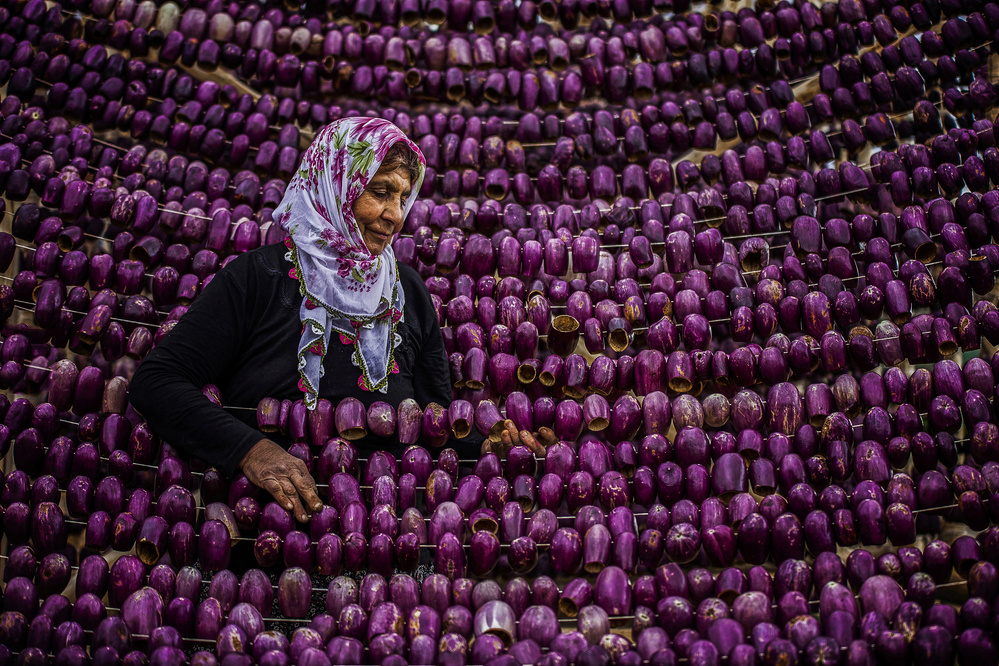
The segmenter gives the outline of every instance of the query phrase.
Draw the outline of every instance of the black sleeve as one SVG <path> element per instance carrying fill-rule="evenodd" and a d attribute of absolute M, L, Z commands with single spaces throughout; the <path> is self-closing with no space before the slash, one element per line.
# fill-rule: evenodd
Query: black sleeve
<path fill-rule="evenodd" d="M 430 295 L 422 281 L 417 278 L 412 281 L 406 296 L 420 299 L 421 330 L 424 334 L 423 347 L 417 352 L 414 387 L 414 398 L 424 409 L 431 401 L 448 408 L 453 400 L 450 369 L 438 319 L 434 310 Z M 471 433 L 463 439 L 457 439 L 452 433 L 446 445 L 457 450 L 461 458 L 478 457 L 483 439 L 482 435 L 473 428 Z"/>
<path fill-rule="evenodd" d="M 130 398 L 134 407 L 149 423 L 157 434 L 176 448 L 204 460 L 230 475 L 236 471 L 239 461 L 264 435 L 212 402 L 202 394 L 201 388 L 209 383 L 219 384 L 236 362 L 248 331 L 252 331 L 254 326 L 252 309 L 246 296 L 255 283 L 252 273 L 253 261 L 244 255 L 220 270 L 174 327 L 141 362 L 130 383 Z"/>

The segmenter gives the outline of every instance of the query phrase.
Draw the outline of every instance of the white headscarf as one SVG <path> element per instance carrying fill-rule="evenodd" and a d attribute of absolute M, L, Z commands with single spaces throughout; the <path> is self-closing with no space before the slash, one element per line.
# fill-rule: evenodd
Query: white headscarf
<path fill-rule="evenodd" d="M 405 300 L 392 247 L 388 246 L 380 255 L 373 255 L 367 248 L 351 208 L 379 168 L 391 146 L 403 141 L 418 155 L 421 169 L 402 213 L 405 218 L 415 202 L 425 174 L 425 159 L 417 147 L 393 124 L 385 119 L 355 117 L 338 120 L 322 128 L 304 155 L 299 170 L 291 180 L 276 213 L 276 221 L 290 236 L 284 241 L 289 248 L 287 258 L 295 265 L 289 276 L 298 280 L 304 300 L 299 314 L 304 328 L 298 350 L 299 387 L 310 410 L 316 405 L 324 358 L 333 332 L 338 331 L 341 343 L 354 345 L 352 361 L 361 371 L 358 383 L 362 389 L 386 392 L 389 374 L 398 371 L 393 352 L 400 340 L 395 327 L 402 318 Z"/>

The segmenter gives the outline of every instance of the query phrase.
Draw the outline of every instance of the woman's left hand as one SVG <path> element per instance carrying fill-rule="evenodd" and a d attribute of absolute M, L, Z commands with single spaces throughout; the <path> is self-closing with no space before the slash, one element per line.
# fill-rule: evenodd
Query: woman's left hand
<path fill-rule="evenodd" d="M 515 446 L 527 446 L 538 456 L 543 458 L 546 454 L 546 449 L 555 444 L 558 440 L 551 428 L 543 427 L 536 433 L 532 433 L 526 430 L 518 430 L 512 420 L 507 420 L 503 422 L 505 428 L 501 433 L 501 439 L 499 443 L 488 440 L 483 442 L 482 453 L 493 452 L 504 457 L 509 450 Z"/>

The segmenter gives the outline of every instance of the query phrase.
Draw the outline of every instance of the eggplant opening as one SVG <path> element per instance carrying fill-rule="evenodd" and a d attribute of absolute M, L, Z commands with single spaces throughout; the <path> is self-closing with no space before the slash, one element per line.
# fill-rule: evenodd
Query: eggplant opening
<path fill-rule="evenodd" d="M 359 439 L 363 437 L 367 434 L 366 428 L 362 426 L 353 426 L 355 427 L 350 427 L 341 432 L 341 436 L 345 439 L 351 441 Z"/>
<path fill-rule="evenodd" d="M 486 531 L 495 534 L 499 531 L 499 523 L 493 518 L 486 516 L 481 516 L 474 521 L 471 525 L 473 533 L 480 531 Z"/>
<path fill-rule="evenodd" d="M 452 430 L 454 433 L 456 438 L 461 439 L 465 438 L 470 434 L 471 426 L 467 420 L 463 419 L 456 419 L 452 425 Z"/>
<path fill-rule="evenodd" d="M 485 16 L 477 19 L 474 24 L 474 29 L 477 34 L 482 35 L 486 35 L 494 31 L 495 25 L 495 19 L 491 16 Z"/>
<path fill-rule="evenodd" d="M 485 188 L 485 193 L 490 199 L 499 200 L 505 197 L 506 193 L 506 188 L 498 184 L 487 184 Z"/>
<path fill-rule="evenodd" d="M 693 383 L 689 379 L 681 377 L 674 377 L 668 381 L 669 388 L 677 392 L 684 393 L 690 392 L 691 388 L 693 387 Z"/>
<path fill-rule="evenodd" d="M 578 606 L 574 600 L 564 597 L 559 600 L 559 611 L 569 618 L 578 616 Z"/>
<path fill-rule="evenodd" d="M 608 343 L 612 350 L 616 352 L 621 352 L 628 348 L 630 344 L 629 333 L 624 329 L 616 329 L 609 332 L 608 337 Z"/>
<path fill-rule="evenodd" d="M 564 315 L 557 315 L 552 322 L 552 328 L 560 332 L 566 333 L 570 333 L 578 330 L 579 326 L 578 320 L 572 316 L 562 314 Z"/>
<path fill-rule="evenodd" d="M 704 209 L 706 217 L 703 221 L 708 228 L 720 228 L 727 218 L 726 212 L 719 208 L 715 209 L 708 207 Z"/>
<path fill-rule="evenodd" d="M 446 21 L 447 17 L 446 5 L 444 3 L 434 4 L 427 8 L 426 19 L 429 23 L 436 25 L 441 25 Z"/>
<path fill-rule="evenodd" d="M 757 484 L 753 486 L 753 492 L 758 495 L 764 496 L 774 494 L 776 490 L 776 486 L 774 486 L 763 484 Z"/>
<path fill-rule="evenodd" d="M 742 261 L 742 269 L 747 272 L 754 273 L 760 272 L 763 266 L 763 251 L 760 249 L 748 251 Z"/>
<path fill-rule="evenodd" d="M 538 375 L 536 369 L 531 365 L 527 363 L 523 363 L 518 367 L 517 374 L 518 381 L 524 384 L 528 384 L 534 381 Z"/>
<path fill-rule="evenodd" d="M 154 544 L 148 541 L 140 540 L 136 544 L 135 548 L 137 557 L 145 564 L 148 566 L 154 565 L 160 558 L 161 554 Z"/>
<path fill-rule="evenodd" d="M 938 345 L 938 350 L 941 355 L 945 356 L 949 356 L 957 352 L 959 347 L 956 341 L 950 340 L 941 341 Z"/>
<path fill-rule="evenodd" d="M 609 425 L 609 419 L 602 417 L 594 417 L 588 421 L 587 425 L 588 429 L 594 432 L 599 432 L 605 430 Z"/>
<path fill-rule="evenodd" d="M 419 69 L 413 68 L 406 72 L 404 81 L 408 87 L 413 88 L 417 87 L 422 82 L 422 73 Z"/>
<path fill-rule="evenodd" d="M 505 427 L 503 420 L 499 420 L 491 427 L 487 436 L 491 441 L 495 442 L 499 442 L 501 439 L 501 434 Z"/>
<path fill-rule="evenodd" d="M 447 95 L 450 101 L 457 101 L 463 98 L 465 94 L 465 87 L 463 83 L 459 84 L 453 84 L 447 87 Z"/>
<path fill-rule="evenodd" d="M 538 7 L 538 12 L 541 18 L 548 21 L 555 21 L 558 17 L 558 11 L 556 3 L 551 0 L 542 0 Z"/>
<path fill-rule="evenodd" d="M 732 589 L 724 590 L 718 593 L 718 598 L 730 606 L 740 594 L 740 592 L 736 590 Z"/>
<path fill-rule="evenodd" d="M 809 425 L 815 428 L 820 428 L 825 422 L 829 414 L 821 413 L 815 413 L 809 417 Z"/>
<path fill-rule="evenodd" d="M 724 491 L 718 494 L 718 498 L 727 506 L 729 502 L 738 492 L 734 490 Z M 737 530 L 737 526 L 733 525 L 732 528 L 733 530 Z"/>
<path fill-rule="evenodd" d="M 923 264 L 927 264 L 931 262 L 936 258 L 937 252 L 937 248 L 935 243 L 931 241 L 923 242 L 915 249 L 915 258 Z"/>

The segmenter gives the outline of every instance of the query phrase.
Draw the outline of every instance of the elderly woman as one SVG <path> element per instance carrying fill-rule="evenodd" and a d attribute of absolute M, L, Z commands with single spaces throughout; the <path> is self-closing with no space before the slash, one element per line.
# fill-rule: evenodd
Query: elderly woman
<path fill-rule="evenodd" d="M 452 400 L 450 373 L 439 325 L 428 291 L 414 269 L 396 262 L 391 245 L 418 195 L 426 165 L 418 148 L 394 124 L 378 118 L 347 118 L 323 127 L 305 154 L 299 171 L 292 179 L 274 217 L 288 235 L 284 242 L 245 253 L 220 270 L 171 332 L 144 358 L 130 385 L 132 403 L 161 437 L 178 449 L 203 459 L 228 474 L 240 471 L 304 523 L 322 504 L 304 462 L 285 451 L 289 441 L 276 434 L 269 438 L 256 429 L 255 414 L 252 409 L 264 397 L 304 401 L 311 410 L 322 397 L 335 403 L 352 396 L 367 406 L 379 399 L 395 406 L 410 397 L 424 407 L 432 401 L 447 407 Z M 517 431 L 510 420 L 498 446 L 474 434 L 463 440 L 448 441 L 464 457 L 523 443 L 542 455 L 555 438 L 549 429 L 538 434 Z M 380 449 L 399 454 L 403 448 L 397 440 L 370 435 L 356 443 L 362 452 Z M 209 383 L 218 385 L 227 408 L 218 407 L 202 394 L 201 387 Z"/>

